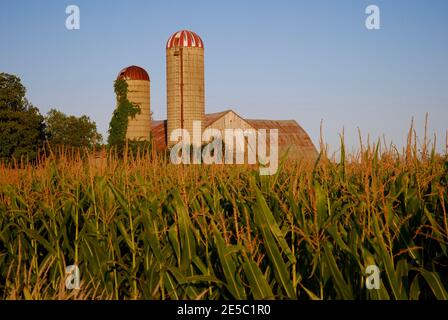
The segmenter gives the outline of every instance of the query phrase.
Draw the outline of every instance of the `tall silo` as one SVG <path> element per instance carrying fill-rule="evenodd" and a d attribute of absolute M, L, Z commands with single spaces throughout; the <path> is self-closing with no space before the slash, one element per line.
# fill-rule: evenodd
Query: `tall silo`
<path fill-rule="evenodd" d="M 150 95 L 150 79 L 148 73 L 143 68 L 136 66 L 131 66 L 123 69 L 119 74 L 117 79 L 121 79 L 126 81 L 128 85 L 128 100 L 140 107 L 140 113 L 133 118 L 129 118 L 128 127 L 126 137 L 125 139 L 143 141 L 148 141 L 150 137 L 151 129 Z"/>
<path fill-rule="evenodd" d="M 169 38 L 166 47 L 167 75 L 167 139 L 169 148 L 174 145 L 177 141 L 170 141 L 171 132 L 176 129 L 187 129 L 193 142 L 193 121 L 202 121 L 201 133 L 204 128 L 205 98 L 204 69 L 204 45 L 202 39 L 195 33 L 187 30 L 183 30 L 175 33 Z"/>

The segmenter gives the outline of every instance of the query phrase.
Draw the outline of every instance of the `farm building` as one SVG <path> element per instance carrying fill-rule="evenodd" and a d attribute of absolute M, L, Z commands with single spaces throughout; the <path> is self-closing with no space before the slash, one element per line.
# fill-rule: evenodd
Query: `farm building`
<path fill-rule="evenodd" d="M 173 146 L 178 141 L 169 141 L 172 131 L 178 129 L 185 129 L 188 133 L 193 133 L 193 122 L 201 122 L 201 132 L 207 129 L 219 129 L 222 133 L 226 129 L 259 130 L 264 129 L 268 131 L 272 129 L 278 129 L 278 146 L 280 155 L 287 151 L 290 158 L 317 158 L 317 151 L 309 136 L 295 120 L 260 120 L 244 119 L 232 110 L 209 114 L 205 114 L 204 48 L 204 42 L 196 33 L 186 30 L 181 30 L 169 37 L 166 46 L 167 113 L 167 120 L 153 121 L 150 116 L 149 88 L 150 82 L 148 73 L 140 67 L 133 66 L 125 69 L 120 73 L 119 78 L 124 79 L 129 83 L 129 100 L 142 106 L 142 113 L 129 121 L 127 138 L 135 140 L 147 139 L 151 132 L 156 149 L 160 151 L 165 150 Z"/>
<path fill-rule="evenodd" d="M 257 130 L 262 129 L 270 130 L 271 129 L 278 129 L 278 137 L 279 155 L 283 154 L 288 150 L 288 157 L 293 159 L 302 158 L 313 159 L 317 157 L 317 152 L 315 147 L 309 136 L 299 124 L 293 120 L 264 120 L 244 119 L 232 110 L 228 110 L 219 113 L 205 114 L 204 121 L 204 130 L 212 128 L 222 131 L 226 129 L 243 129 L 241 130 L 253 129 Z M 151 129 L 155 146 L 158 151 L 162 151 L 167 149 L 168 145 L 167 141 L 168 137 L 167 120 L 161 120 L 159 121 L 153 121 Z"/>
<path fill-rule="evenodd" d="M 130 118 L 129 121 L 126 139 L 141 141 L 149 140 L 150 136 L 151 124 L 150 95 L 150 80 L 149 75 L 143 68 L 136 66 L 130 66 L 120 71 L 117 79 L 124 80 L 128 85 L 128 100 L 140 107 L 140 112 L 134 118 Z"/>

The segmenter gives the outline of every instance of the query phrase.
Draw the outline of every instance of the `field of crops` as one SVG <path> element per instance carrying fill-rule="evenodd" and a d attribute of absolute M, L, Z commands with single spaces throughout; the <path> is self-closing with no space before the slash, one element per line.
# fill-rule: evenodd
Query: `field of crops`
<path fill-rule="evenodd" d="M 0 299 L 448 299 L 448 190 L 448 158 L 411 143 L 401 152 L 378 145 L 365 146 L 358 155 L 346 155 L 342 147 L 340 161 L 330 161 L 323 151 L 317 162 L 282 163 L 276 175 L 260 177 L 257 169 L 241 166 L 176 166 L 149 153 L 120 159 L 112 154 L 101 160 L 90 159 L 86 154 L 61 153 L 40 159 L 37 165 L 0 165 Z M 66 265 L 79 265 L 82 287 L 78 290 L 65 289 Z M 376 264 L 382 272 L 380 290 L 366 288 L 366 267 Z"/>

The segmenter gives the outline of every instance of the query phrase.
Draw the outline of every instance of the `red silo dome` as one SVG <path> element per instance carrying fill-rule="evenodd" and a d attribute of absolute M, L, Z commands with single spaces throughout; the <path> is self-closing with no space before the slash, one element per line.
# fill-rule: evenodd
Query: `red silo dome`
<path fill-rule="evenodd" d="M 168 39 L 166 48 L 169 49 L 169 48 L 182 47 L 193 47 L 204 48 L 204 44 L 201 38 L 195 33 L 191 31 L 187 30 L 183 30 L 175 33 Z"/>
<path fill-rule="evenodd" d="M 141 80 L 150 81 L 149 75 L 148 74 L 143 68 L 136 66 L 130 66 L 121 70 L 118 76 L 118 79 L 129 80 Z"/>

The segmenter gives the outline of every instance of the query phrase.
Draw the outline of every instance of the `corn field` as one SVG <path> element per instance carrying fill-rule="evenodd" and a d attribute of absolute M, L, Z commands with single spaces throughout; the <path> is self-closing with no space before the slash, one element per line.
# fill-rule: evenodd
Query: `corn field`
<path fill-rule="evenodd" d="M 257 168 L 246 166 L 171 165 L 164 156 L 148 152 L 118 157 L 112 152 L 98 160 L 89 152 L 63 150 L 39 159 L 35 165 L 18 163 L 0 165 L 0 299 L 301 299 L 305 300 L 372 299 L 448 299 L 448 190 L 448 158 L 410 138 L 403 152 L 379 143 L 364 145 L 358 154 L 346 155 L 342 141 L 339 160 L 330 159 L 324 147 L 316 161 L 283 161 L 274 176 L 259 176 Z M 66 268 L 69 264 L 79 266 L 81 280 L 80 289 L 66 289 Z M 366 268 L 375 264 L 381 272 L 379 289 L 368 289 L 366 285 Z"/>

